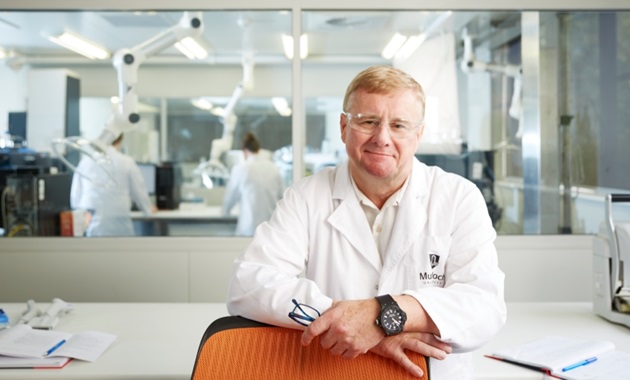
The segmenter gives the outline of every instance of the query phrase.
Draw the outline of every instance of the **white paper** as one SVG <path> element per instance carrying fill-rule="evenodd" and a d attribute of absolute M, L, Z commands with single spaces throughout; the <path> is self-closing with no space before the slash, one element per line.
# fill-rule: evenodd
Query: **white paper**
<path fill-rule="evenodd" d="M 0 332 L 0 355 L 19 357 L 27 357 L 40 358 L 45 357 L 48 351 L 53 347 L 65 339 L 71 338 L 71 334 L 56 331 L 44 330 L 36 330 L 27 325 L 17 325 Z"/>
<path fill-rule="evenodd" d="M 580 340 L 557 336 L 549 336 L 499 351 L 492 355 L 522 363 L 547 368 L 554 372 L 561 372 L 563 368 L 582 361 L 592 357 L 596 357 L 605 352 L 611 351 L 615 349 L 614 343 L 607 341 L 592 341 Z"/>
<path fill-rule="evenodd" d="M 625 352 L 617 351 L 612 351 L 599 356 L 597 361 L 588 365 L 578 367 L 564 373 L 560 375 L 569 380 L 630 380 L 630 354 Z"/>
<path fill-rule="evenodd" d="M 113 342 L 116 338 L 116 336 L 111 334 L 94 331 L 87 331 L 73 335 L 67 342 L 54 352 L 51 356 L 58 356 L 69 357 L 86 361 L 92 362 L 99 358 L 103 353 Z"/>
<path fill-rule="evenodd" d="M 6 330 L 0 332 L 0 355 L 31 358 L 58 357 L 66 357 L 93 362 L 100 357 L 116 338 L 116 336 L 108 333 L 93 331 L 87 331 L 75 334 L 49 330 L 41 330 L 33 329 L 27 325 L 17 325 Z"/>

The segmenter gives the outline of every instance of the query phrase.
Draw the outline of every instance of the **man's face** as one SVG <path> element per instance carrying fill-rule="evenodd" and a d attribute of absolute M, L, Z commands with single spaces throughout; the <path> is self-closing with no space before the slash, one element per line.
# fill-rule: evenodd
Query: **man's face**
<path fill-rule="evenodd" d="M 350 162 L 351 172 L 365 179 L 369 178 L 390 180 L 394 183 L 406 178 L 410 173 L 417 146 L 422 136 L 424 126 L 419 126 L 406 138 L 395 138 L 390 135 L 389 124 L 395 120 L 405 120 L 411 122 L 415 126 L 420 123 L 421 107 L 414 91 L 408 89 L 400 90 L 387 94 L 369 93 L 364 90 L 358 89 L 349 99 L 347 112 L 353 114 L 373 115 L 380 117 L 384 124 L 372 134 L 366 134 L 352 128 L 350 124 L 354 121 L 343 113 L 340 120 L 342 141 L 346 144 L 346 148 Z"/>

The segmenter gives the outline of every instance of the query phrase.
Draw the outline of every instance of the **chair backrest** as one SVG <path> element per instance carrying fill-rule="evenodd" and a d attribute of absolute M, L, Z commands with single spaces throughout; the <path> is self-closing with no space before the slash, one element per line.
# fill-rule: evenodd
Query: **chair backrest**
<path fill-rule="evenodd" d="M 417 379 L 408 373 L 394 361 L 369 352 L 352 360 L 347 360 L 331 354 L 320 346 L 318 339 L 305 348 L 300 342 L 302 331 L 269 325 L 234 316 L 220 318 L 213 322 L 206 330 L 199 347 L 192 376 L 193 380 L 211 379 L 216 380 L 228 379 L 233 380 L 297 379 L 301 380 L 318 379 L 334 380 L 341 379 L 363 380 L 378 379 Z M 409 357 L 425 371 L 424 380 L 429 380 L 428 360 L 422 355 L 408 351 Z"/>

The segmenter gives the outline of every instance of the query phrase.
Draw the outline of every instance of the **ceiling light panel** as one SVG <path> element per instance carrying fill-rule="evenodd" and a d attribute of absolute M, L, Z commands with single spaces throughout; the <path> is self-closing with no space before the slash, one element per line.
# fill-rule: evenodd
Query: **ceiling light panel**
<path fill-rule="evenodd" d="M 111 54 L 107 49 L 97 43 L 75 33 L 67 31 L 59 35 L 47 37 L 49 40 L 57 44 L 84 56 L 91 59 L 104 60 L 110 58 Z"/>

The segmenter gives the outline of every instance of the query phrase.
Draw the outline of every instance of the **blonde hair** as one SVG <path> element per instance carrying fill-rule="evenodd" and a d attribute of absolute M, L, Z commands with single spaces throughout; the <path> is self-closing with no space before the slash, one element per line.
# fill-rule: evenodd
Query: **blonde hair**
<path fill-rule="evenodd" d="M 373 66 L 364 70 L 355 76 L 347 88 L 343 102 L 343 110 L 346 112 L 351 95 L 359 89 L 365 90 L 369 93 L 380 93 L 378 94 L 388 93 L 394 90 L 403 89 L 410 89 L 415 91 L 421 107 L 421 120 L 424 120 L 425 102 L 425 95 L 422 86 L 411 76 L 402 70 L 387 66 Z"/>

